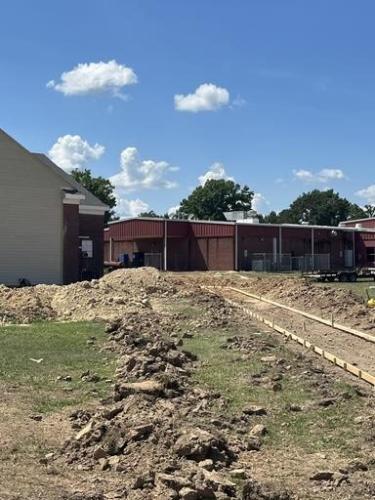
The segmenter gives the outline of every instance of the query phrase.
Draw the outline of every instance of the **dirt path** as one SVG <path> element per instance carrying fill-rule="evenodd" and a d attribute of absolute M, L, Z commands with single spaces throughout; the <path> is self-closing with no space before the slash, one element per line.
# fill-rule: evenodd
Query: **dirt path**
<path fill-rule="evenodd" d="M 352 364 L 357 366 L 370 373 L 375 375 L 375 344 L 356 337 L 347 333 L 332 328 L 303 317 L 297 314 L 258 300 L 243 296 L 231 290 L 216 290 L 220 293 L 236 302 L 249 307 L 252 311 L 257 312 L 267 319 L 274 320 L 275 324 L 281 326 L 311 342 L 313 344 L 326 350 Z"/>

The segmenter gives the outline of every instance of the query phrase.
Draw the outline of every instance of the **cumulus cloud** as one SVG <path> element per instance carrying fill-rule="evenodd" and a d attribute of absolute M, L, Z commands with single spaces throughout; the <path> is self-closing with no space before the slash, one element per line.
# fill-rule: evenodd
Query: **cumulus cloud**
<path fill-rule="evenodd" d="M 52 161 L 66 171 L 69 172 L 75 169 L 82 169 L 91 160 L 97 160 L 105 153 L 105 147 L 99 144 L 90 145 L 87 141 L 83 139 L 78 135 L 67 135 L 59 137 L 56 143 L 53 145 L 48 154 Z"/>
<path fill-rule="evenodd" d="M 121 93 L 121 89 L 126 86 L 137 83 L 137 76 L 132 68 L 119 64 L 114 60 L 106 62 L 101 61 L 96 63 L 92 62 L 79 64 L 71 70 L 63 73 L 59 82 L 52 80 L 47 83 L 47 87 L 60 92 L 67 96 L 109 92 L 118 97 L 124 98 L 125 96 Z"/>
<path fill-rule="evenodd" d="M 174 215 L 180 210 L 181 206 L 182 205 L 175 205 L 177 206 L 170 207 L 167 212 L 169 216 L 173 216 Z"/>
<path fill-rule="evenodd" d="M 257 213 L 261 213 L 265 211 L 269 206 L 270 204 L 268 200 L 260 193 L 255 191 L 254 196 L 252 202 L 252 209 L 256 211 Z"/>
<path fill-rule="evenodd" d="M 342 180 L 345 179 L 345 174 L 341 169 L 329 168 L 325 168 L 318 172 L 314 172 L 310 170 L 301 169 L 299 170 L 293 170 L 293 174 L 295 178 L 303 182 L 308 183 L 326 183 L 332 181 Z"/>
<path fill-rule="evenodd" d="M 121 217 L 137 217 L 140 213 L 149 211 L 150 209 L 149 205 L 145 202 L 138 198 L 134 199 L 128 199 L 120 197 L 117 193 L 116 198 L 117 202 L 116 209 L 116 213 Z"/>
<path fill-rule="evenodd" d="M 179 111 L 191 112 L 196 113 L 202 111 L 215 111 L 226 105 L 228 105 L 230 100 L 230 95 L 228 90 L 210 83 L 204 83 L 197 88 L 194 93 L 185 95 L 179 94 L 174 96 L 175 109 Z"/>
<path fill-rule="evenodd" d="M 203 186 L 204 186 L 208 179 L 209 180 L 219 180 L 223 179 L 228 180 L 234 180 L 233 177 L 228 176 L 225 170 L 225 168 L 223 164 L 219 162 L 215 162 L 215 163 L 211 165 L 211 166 L 206 173 L 200 176 L 199 177 L 199 181 L 202 187 Z"/>
<path fill-rule="evenodd" d="M 176 187 L 177 183 L 166 178 L 166 175 L 171 172 L 174 172 L 179 169 L 164 161 L 146 160 L 140 159 L 137 148 L 133 147 L 128 147 L 122 151 L 120 161 L 121 171 L 110 178 L 110 180 L 115 187 L 116 191 L 123 191 L 128 192 L 143 189 L 152 189 L 161 188 L 170 189 Z"/>
<path fill-rule="evenodd" d="M 355 192 L 357 193 L 355 194 L 364 199 L 367 203 L 375 205 L 375 184 L 374 184 Z"/>

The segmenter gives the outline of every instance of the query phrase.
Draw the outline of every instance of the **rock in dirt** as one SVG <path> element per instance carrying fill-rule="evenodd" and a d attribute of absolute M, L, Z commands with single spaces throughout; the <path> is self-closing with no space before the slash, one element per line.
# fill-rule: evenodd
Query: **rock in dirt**
<path fill-rule="evenodd" d="M 330 471 L 319 471 L 310 476 L 310 480 L 317 481 L 330 481 L 333 479 L 334 473 Z"/>
<path fill-rule="evenodd" d="M 255 415 L 260 416 L 267 415 L 267 411 L 264 407 L 256 405 L 248 405 L 243 409 L 243 413 L 246 415 Z"/>
<path fill-rule="evenodd" d="M 275 491 L 271 488 L 267 486 L 258 484 L 255 480 L 250 480 L 245 483 L 243 488 L 242 495 L 242 500 L 291 500 L 293 498 L 289 492 L 285 491 Z"/>
<path fill-rule="evenodd" d="M 263 436 L 267 434 L 267 429 L 265 425 L 261 424 L 256 424 L 250 431 L 250 435 L 255 437 L 259 437 Z"/>
<path fill-rule="evenodd" d="M 178 438 L 174 446 L 174 451 L 179 455 L 199 462 L 200 461 L 210 458 L 214 460 L 227 452 L 227 445 L 223 437 L 215 436 L 209 432 L 196 427 L 195 429 L 190 429 L 183 431 L 182 435 Z"/>

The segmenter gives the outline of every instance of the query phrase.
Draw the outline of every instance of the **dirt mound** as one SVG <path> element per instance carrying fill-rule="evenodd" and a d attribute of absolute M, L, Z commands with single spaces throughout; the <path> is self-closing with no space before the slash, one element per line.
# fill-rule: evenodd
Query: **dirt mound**
<path fill-rule="evenodd" d="M 154 312 L 142 310 L 130 313 L 107 326 L 110 346 L 120 354 L 113 395 L 93 415 L 84 410 L 76 412 L 70 416 L 77 434 L 66 443 L 59 459 L 83 470 L 107 470 L 120 473 L 123 479 L 121 496 L 134 499 L 188 499 L 242 498 L 242 486 L 234 479 L 240 475 L 244 483 L 248 474 L 236 467 L 236 454 L 247 446 L 237 424 L 214 419 L 213 406 L 226 404 L 220 394 L 209 392 L 195 387 L 190 377 L 196 361 L 194 356 L 184 351 L 181 346 L 181 341 L 170 337 L 176 326 L 172 317 L 160 317 Z M 260 496 L 261 488 L 252 483 L 251 488 L 259 493 L 258 498 L 280 498 L 275 496 Z"/>
<path fill-rule="evenodd" d="M 51 306 L 51 296 L 58 287 L 53 286 L 49 287 L 40 285 L 35 287 L 15 289 L 0 285 L 0 323 L 11 323 L 15 322 L 20 323 L 26 323 L 48 319 L 53 319 L 57 316 Z"/>
<path fill-rule="evenodd" d="M 365 329 L 375 329 L 375 313 L 367 308 L 360 296 L 351 290 L 340 288 L 333 288 L 329 286 L 319 285 L 300 279 L 292 278 L 288 279 L 284 278 L 282 279 L 270 278 L 266 277 L 251 278 L 241 281 L 240 287 L 256 294 L 265 296 L 267 298 L 279 301 L 289 306 L 293 306 L 322 316 L 328 318 L 333 314 L 336 321 L 340 321 L 343 323 L 361 327 Z"/>
<path fill-rule="evenodd" d="M 0 321 L 7 322 L 18 322 L 27 323 L 38 320 L 49 319 L 76 320 L 92 320 L 97 319 L 110 320 L 131 311 L 149 307 L 149 299 L 154 296 L 165 297 L 175 292 L 175 288 L 154 268 L 141 268 L 140 269 L 118 270 L 105 276 L 99 280 L 85 281 L 65 286 L 45 285 L 15 289 L 0 286 Z"/>

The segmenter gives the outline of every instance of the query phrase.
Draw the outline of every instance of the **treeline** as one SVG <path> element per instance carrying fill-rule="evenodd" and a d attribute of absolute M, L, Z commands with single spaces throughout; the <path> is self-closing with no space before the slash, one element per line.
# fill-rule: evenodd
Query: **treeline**
<path fill-rule="evenodd" d="M 326 190 L 315 189 L 298 196 L 289 207 L 277 213 L 273 211 L 266 215 L 258 214 L 260 221 L 267 223 L 300 223 L 336 226 L 342 221 L 352 219 L 359 219 L 375 216 L 375 205 L 367 205 L 363 208 L 341 196 L 332 189 Z M 232 210 L 249 211 L 253 206 L 254 192 L 246 185 L 242 186 L 230 180 L 208 180 L 205 184 L 194 189 L 190 195 L 182 200 L 177 211 L 171 214 L 159 214 L 152 210 L 138 215 L 144 217 L 160 217 L 176 219 L 186 219 L 213 220 L 222 221 L 226 220 L 224 213 Z M 96 196 L 104 203 L 110 207 L 110 211 L 107 215 L 107 220 L 113 220 L 117 218 L 115 210 L 117 201 L 114 192 L 114 186 L 106 179 L 102 177 L 93 177 L 89 170 L 73 171 L 72 176 Z"/>

